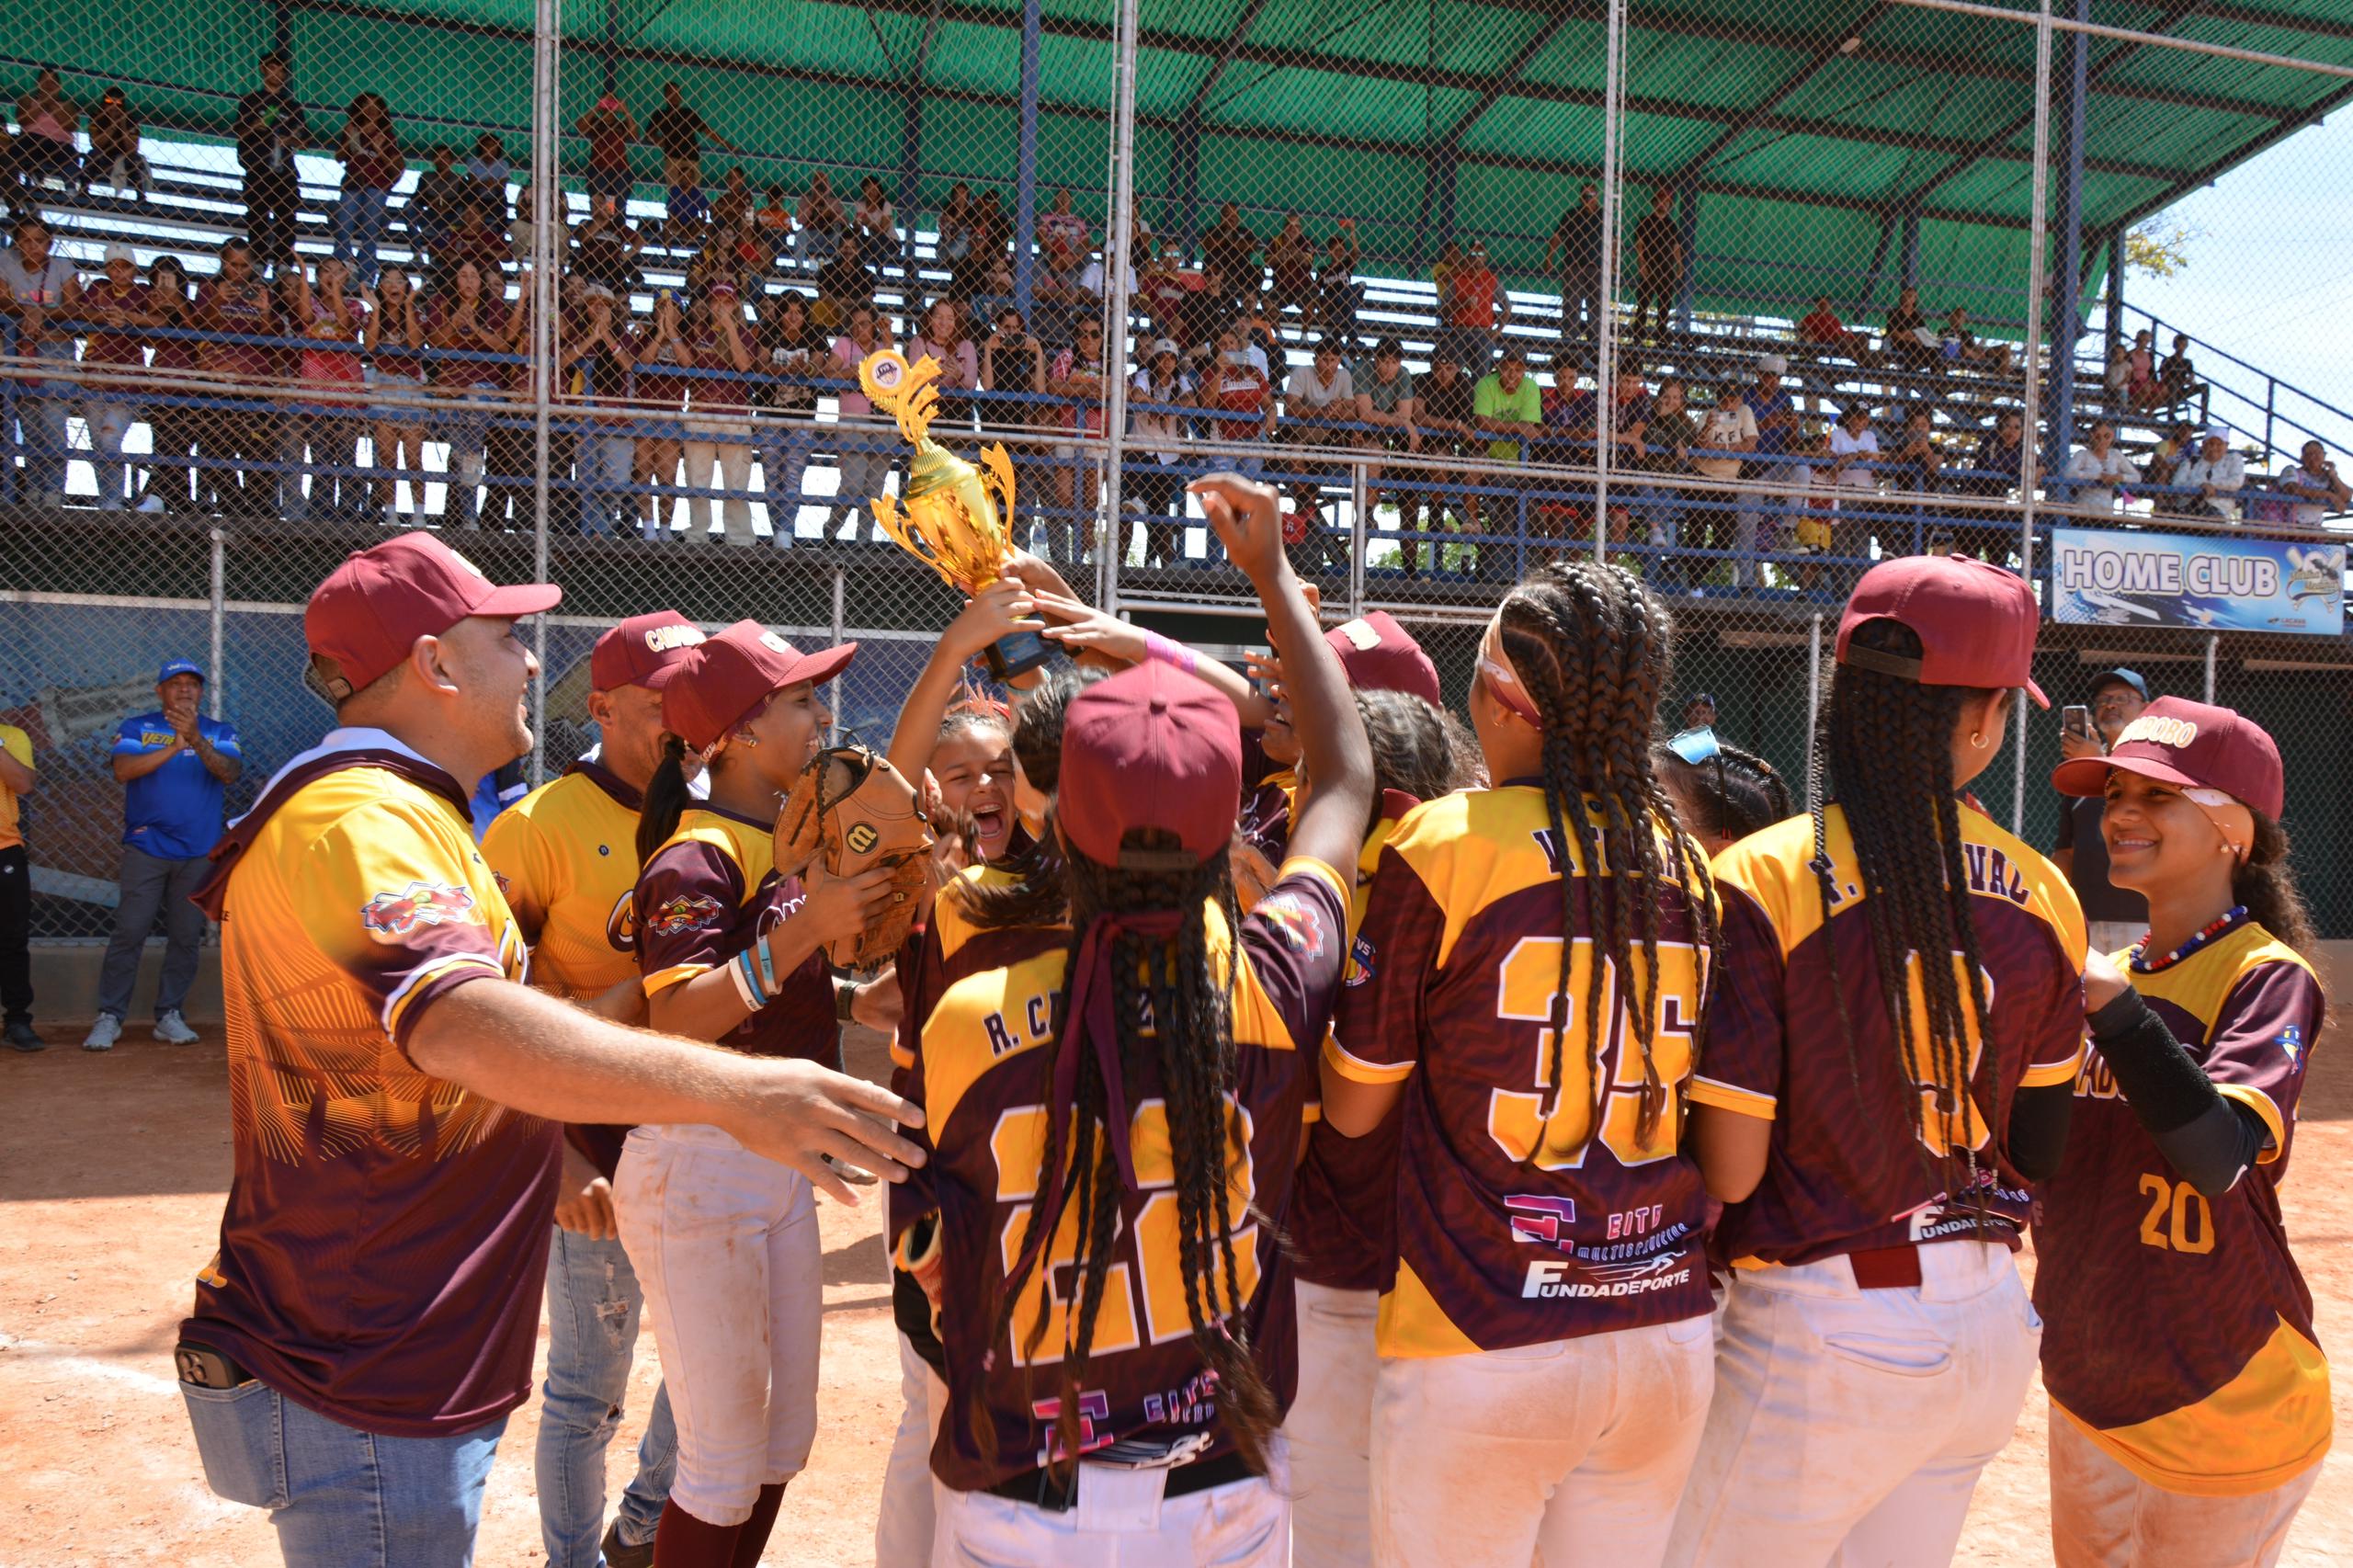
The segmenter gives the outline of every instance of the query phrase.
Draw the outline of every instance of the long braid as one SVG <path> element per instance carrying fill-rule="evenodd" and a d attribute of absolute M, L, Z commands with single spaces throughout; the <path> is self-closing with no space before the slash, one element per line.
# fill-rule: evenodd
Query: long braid
<path fill-rule="evenodd" d="M 1852 838 L 1882 1007 L 1896 1050 L 1906 1114 L 1925 1171 L 1952 1206 L 1966 1207 L 1983 1228 L 1977 1145 L 1989 1132 L 1972 1093 L 1974 1040 L 1991 1045 L 1995 1028 L 1986 996 L 1949 751 L 1960 713 L 1975 693 L 1966 688 L 1932 687 L 1849 665 L 1836 670 L 1825 721 L 1827 769 Z M 1865 622 L 1854 634 L 1857 644 L 1905 658 L 1919 655 L 1917 636 L 1895 621 Z M 1924 1005 L 1917 1018 L 1909 998 L 1915 954 Z M 1842 1030 L 1852 1036 L 1841 994 Z M 1836 951 L 1825 917 L 1825 951 Z M 1986 1108 L 1997 1120 L 2006 1110 L 1998 1104 Z M 1883 1108 L 1864 1107 L 1865 1115 L 1883 1114 Z M 1955 974 L 1956 953 L 1966 977 Z"/>

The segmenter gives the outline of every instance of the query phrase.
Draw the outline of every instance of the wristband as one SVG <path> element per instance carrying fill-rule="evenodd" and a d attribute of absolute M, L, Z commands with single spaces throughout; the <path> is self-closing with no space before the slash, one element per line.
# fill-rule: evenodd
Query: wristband
<path fill-rule="evenodd" d="M 1198 656 L 1189 647 L 1154 631 L 1145 631 L 1144 635 L 1146 659 L 1167 664 L 1188 674 L 1197 674 Z"/>
<path fill-rule="evenodd" d="M 857 988 L 855 984 L 837 981 L 834 987 L 835 1014 L 837 1023 L 847 1023 L 852 1021 Z"/>
<path fill-rule="evenodd" d="M 757 1012 L 766 1005 L 767 998 L 759 988 L 747 950 L 730 961 L 729 971 L 735 989 L 749 1012 Z"/>
<path fill-rule="evenodd" d="M 756 957 L 758 967 L 758 987 L 765 997 L 772 997 L 780 991 L 772 952 L 765 937 L 756 938 L 748 952 Z"/>

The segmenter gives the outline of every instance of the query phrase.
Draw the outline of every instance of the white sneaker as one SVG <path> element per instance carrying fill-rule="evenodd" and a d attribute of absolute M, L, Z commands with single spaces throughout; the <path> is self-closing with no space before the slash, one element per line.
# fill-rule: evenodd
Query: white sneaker
<path fill-rule="evenodd" d="M 121 1035 L 121 1020 L 111 1014 L 100 1013 L 82 1044 L 82 1049 L 90 1051 L 109 1051 Z"/>
<path fill-rule="evenodd" d="M 175 1045 L 186 1045 L 198 1042 L 201 1037 L 185 1022 L 180 1010 L 175 1009 L 162 1013 L 156 1019 L 153 1033 L 154 1039 L 161 1042 Z"/>

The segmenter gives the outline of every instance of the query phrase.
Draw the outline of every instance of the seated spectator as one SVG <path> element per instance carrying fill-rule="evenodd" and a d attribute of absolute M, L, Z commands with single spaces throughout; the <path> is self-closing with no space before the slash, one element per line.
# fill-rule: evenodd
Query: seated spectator
<path fill-rule="evenodd" d="M 1256 293 L 1262 273 L 1257 260 L 1259 244 L 1256 235 L 1241 221 L 1237 205 L 1230 201 L 1222 204 L 1218 223 L 1203 233 L 1201 240 L 1204 277 L 1215 272 L 1234 290 L 1234 297 Z"/>
<path fill-rule="evenodd" d="M 1869 405 L 1859 401 L 1850 402 L 1842 412 L 1837 424 L 1828 434 L 1828 452 L 1834 460 L 1830 483 L 1841 490 L 1876 494 L 1880 481 L 1878 463 L 1881 449 Z"/>
<path fill-rule="evenodd" d="M 892 207 L 879 178 L 870 175 L 861 179 L 858 199 L 852 220 L 861 242 L 861 253 L 884 266 L 902 256 L 904 241 Z"/>
<path fill-rule="evenodd" d="M 793 220 L 784 187 L 779 185 L 772 185 L 766 189 L 762 202 L 753 214 L 752 227 L 758 238 L 764 258 L 763 268 L 776 265 L 791 247 L 793 237 Z"/>
<path fill-rule="evenodd" d="M 972 241 L 970 253 L 959 273 L 959 287 L 968 291 L 986 287 L 995 266 L 1007 263 L 1010 246 L 1011 224 L 1001 205 L 995 189 L 983 190 L 971 221 Z M 1004 292 L 1010 294 L 1009 282 Z"/>
<path fill-rule="evenodd" d="M 723 177 L 720 194 L 712 205 L 711 217 L 712 226 L 721 235 L 731 237 L 750 222 L 755 207 L 755 197 L 741 165 L 731 166 Z"/>
<path fill-rule="evenodd" d="M 2245 460 L 2228 449 L 2227 438 L 2220 429 L 2205 434 L 2196 457 L 2179 469 L 2174 476 L 2175 486 L 2196 493 L 2165 497 L 2159 508 L 2174 515 L 2236 521 L 2240 515 L 2238 494 L 2245 483 Z"/>
<path fill-rule="evenodd" d="M 1084 218 L 1074 210 L 1072 191 L 1067 186 L 1057 188 L 1051 210 L 1038 218 L 1036 238 L 1040 257 L 1048 268 L 1073 278 L 1083 268 L 1093 244 L 1091 229 Z"/>
<path fill-rule="evenodd" d="M 2133 410 L 2144 410 L 2157 405 L 2160 396 L 2152 330 L 2139 330 L 2129 348 L 2120 345 L 2109 369 L 2108 382 L 2111 391 L 2120 392 Z"/>
<path fill-rule="evenodd" d="M 576 122 L 575 130 L 587 142 L 586 192 L 592 208 L 603 198 L 624 207 L 635 187 L 628 151 L 638 136 L 638 127 L 625 101 L 609 91 L 599 97 L 592 108 Z"/>
<path fill-rule="evenodd" d="M 1198 380 L 1199 405 L 1220 417 L 1209 422 L 1207 432 L 1213 439 L 1238 445 L 1273 441 L 1276 415 L 1270 379 L 1263 362 L 1255 358 L 1240 322 L 1228 323 L 1219 333 L 1216 356 Z M 1234 471 L 1254 475 L 1263 468 L 1264 460 L 1256 456 L 1231 459 Z M 1222 464 L 1229 460 L 1222 456 L 1215 460 Z"/>
<path fill-rule="evenodd" d="M 818 300 L 813 314 L 820 326 L 829 330 L 847 322 L 852 311 L 873 302 L 876 282 L 874 275 L 863 261 L 861 242 L 855 233 L 845 232 L 835 237 L 832 256 L 817 274 Z"/>
<path fill-rule="evenodd" d="M 592 199 L 590 215 L 573 232 L 574 268 L 586 282 L 617 301 L 626 301 L 638 282 L 637 258 L 644 244 L 643 237 L 627 222 L 616 199 L 607 196 Z"/>
<path fill-rule="evenodd" d="M 26 185 L 37 188 L 52 176 L 63 187 L 69 187 L 80 170 L 81 158 L 76 139 L 82 113 L 77 104 L 63 95 L 59 72 L 52 66 L 39 70 L 34 85 L 17 100 L 16 119 L 18 129 L 15 149 L 18 174 Z"/>
<path fill-rule="evenodd" d="M 499 215 L 505 212 L 503 199 L 494 204 L 478 187 L 468 193 L 461 215 L 436 259 L 435 274 L 442 278 L 452 277 L 456 267 L 471 263 L 481 272 L 484 287 L 504 293 L 504 267 L 510 256 L 511 240 Z"/>
<path fill-rule="evenodd" d="M 1181 249 L 1173 243 L 1156 249 L 1136 278 L 1135 304 L 1164 335 L 1179 336 L 1186 306 L 1199 292 L 1202 283 L 1201 275 L 1186 267 Z"/>
<path fill-rule="evenodd" d="M 79 190 L 85 197 L 101 179 L 119 194 L 128 193 L 136 200 L 144 201 L 151 185 L 151 167 L 141 151 L 141 128 L 120 86 L 109 86 L 90 113 L 88 124 L 89 150 L 81 162 Z"/>
<path fill-rule="evenodd" d="M 1317 342 L 1311 364 L 1295 369 L 1286 382 L 1283 400 L 1284 435 L 1289 444 L 1324 448 L 1353 446 L 1355 437 L 1337 425 L 1353 419 L 1358 397 L 1353 377 L 1344 362 L 1341 345 L 1328 337 Z M 1302 463 L 1308 475 L 1295 489 L 1298 514 L 1307 526 L 1305 533 L 1291 543 L 1294 569 L 1312 576 L 1336 553 L 1340 565 L 1346 566 L 1346 551 L 1333 551 L 1321 517 L 1323 483 L 1346 472 Z"/>
<path fill-rule="evenodd" d="M 1225 274 L 1214 264 L 1205 264 L 1199 274 L 1200 287 L 1184 299 L 1176 318 L 1177 329 L 1174 334 L 1188 352 L 1206 350 L 1200 357 L 1207 358 L 1213 350 L 1218 331 L 1233 318 L 1238 305 Z"/>
<path fill-rule="evenodd" d="M 2088 433 L 2086 446 L 2074 451 L 2062 477 L 2076 486 L 2073 499 L 2077 506 L 2099 511 L 2113 510 L 2116 501 L 2116 485 L 2139 482 L 2142 476 L 2137 467 L 2114 447 L 2116 429 L 2112 422 L 2104 419 L 2094 422 Z"/>
<path fill-rule="evenodd" d="M 470 185 L 463 173 L 453 166 L 453 150 L 445 144 L 433 146 L 429 154 L 431 166 L 422 174 L 404 210 L 404 221 L 421 260 L 429 260 L 438 273 L 440 266 L 440 250 L 463 217 Z M 591 197 L 592 212 L 599 206 L 597 198 Z"/>
<path fill-rule="evenodd" d="M 1094 318 L 1100 307 L 1100 298 L 1087 285 L 1087 274 L 1094 259 L 1083 246 L 1077 249 L 1061 248 L 1040 256 L 1032 281 L 1033 299 L 1043 334 L 1053 342 L 1071 336 L 1081 318 Z"/>
<path fill-rule="evenodd" d="M 1454 352 L 1468 372 L 1484 376 L 1497 335 L 1511 321 L 1511 305 L 1499 279 L 1488 266 L 1485 243 L 1474 240 L 1463 263 L 1450 271 L 1439 319 Z"/>
<path fill-rule="evenodd" d="M 981 344 L 982 386 L 990 392 L 1043 397 L 1043 346 L 1028 331 L 1020 311 L 1008 301 L 996 314 L 991 335 Z M 982 422 L 989 428 L 1031 428 L 1042 425 L 1042 405 L 1035 402 L 1010 401 L 993 403 Z"/>
<path fill-rule="evenodd" d="M 1277 235 L 1267 245 L 1267 259 L 1272 279 L 1267 293 L 1275 314 L 1288 311 L 1298 311 L 1310 329 L 1315 326 L 1316 290 L 1314 271 L 1316 257 L 1314 246 L 1305 234 L 1301 215 L 1295 211 L 1289 213 Z"/>
<path fill-rule="evenodd" d="M 1941 340 L 1929 327 L 1919 307 L 1916 288 L 1902 288 L 1897 307 L 1889 313 L 1881 336 L 1881 352 L 1899 364 L 1916 369 L 1930 369 L 1938 365 L 1941 356 Z"/>
<path fill-rule="evenodd" d="M 2303 444 L 2297 464 L 2283 471 L 2275 487 L 2298 499 L 2289 519 L 2299 527 L 2320 528 L 2330 514 L 2342 514 L 2353 508 L 2353 488 L 2338 476 L 2336 464 L 2327 460 L 2325 447 L 2317 439 Z"/>
<path fill-rule="evenodd" d="M 2163 406 L 2175 408 L 2201 394 L 2204 390 L 2197 379 L 2194 364 L 2188 352 L 2190 340 L 2185 333 L 2176 333 L 2171 352 L 2157 368 L 2158 396 Z"/>
<path fill-rule="evenodd" d="M 361 288 L 373 288 L 378 269 L 377 254 L 391 195 L 406 171 L 405 156 L 383 97 L 369 91 L 352 99 L 336 145 L 344 168 L 340 197 L 332 219 L 334 255 L 346 264 Z"/>
<path fill-rule="evenodd" d="M 911 363 L 926 355 L 938 362 L 942 372 L 935 383 L 938 398 L 937 424 L 943 432 L 965 432 L 971 430 L 975 405 L 972 395 L 982 385 L 979 349 L 964 329 L 962 312 L 953 301 L 944 297 L 935 300 L 924 314 L 919 331 L 908 339 L 903 351 Z"/>
<path fill-rule="evenodd" d="M 848 213 L 831 187 L 828 173 L 821 168 L 813 173 L 796 213 L 801 255 L 805 262 L 821 267 L 835 257 L 850 229 Z"/>
<path fill-rule="evenodd" d="M 947 199 L 938 212 L 935 225 L 937 258 L 955 275 L 961 275 L 973 247 L 975 209 L 969 185 L 961 179 L 953 185 Z"/>
<path fill-rule="evenodd" d="M 1748 494 L 1716 491 L 1687 496 L 1687 507 L 1697 516 L 1697 526 L 1686 542 L 1700 550 L 1731 550 L 1730 580 L 1734 588 L 1754 587 L 1760 576 L 1756 558 L 1761 514 Z M 1756 450 L 1758 436 L 1757 423 L 1746 402 L 1746 388 L 1738 377 L 1730 377 L 1718 384 L 1714 403 L 1699 422 L 1689 462 L 1694 472 L 1722 482 L 1741 478 L 1744 454 Z M 1693 581 L 1703 584 L 1712 577 L 1712 563 L 1701 562 L 1693 568 Z"/>
<path fill-rule="evenodd" d="M 1071 345 L 1056 355 L 1046 371 L 1045 391 L 1050 396 L 1066 401 L 1056 418 L 1065 439 L 1052 446 L 1051 478 L 1059 515 L 1047 519 L 1047 539 L 1055 563 L 1066 569 L 1085 564 L 1096 536 L 1095 520 L 1101 472 L 1099 457 L 1075 444 L 1081 436 L 1102 437 L 1108 426 L 1105 398 L 1108 367 L 1103 327 L 1098 321 L 1080 321 Z"/>
<path fill-rule="evenodd" d="M 784 549 L 793 545 L 803 495 L 805 470 L 815 448 L 818 389 L 808 382 L 833 375 L 831 343 L 812 318 L 808 299 L 800 290 L 788 290 L 764 312 L 753 340 L 755 366 L 767 374 L 753 385 L 753 402 L 768 415 L 756 426 L 774 547 Z"/>
<path fill-rule="evenodd" d="M 465 165 L 464 173 L 477 198 L 488 204 L 502 224 L 508 211 L 507 187 L 512 176 L 512 167 L 506 157 L 503 143 L 495 133 L 486 131 L 478 136 L 472 154 Z"/>
<path fill-rule="evenodd" d="M 1177 344 L 1164 337 L 1154 344 L 1148 362 L 1131 376 L 1130 427 L 1141 457 L 1124 470 L 1124 483 L 1131 492 L 1122 507 L 1145 520 L 1142 565 L 1176 565 L 1180 552 L 1180 531 L 1184 512 L 1184 485 L 1178 469 L 1188 421 L 1178 409 L 1192 403 L 1196 383 L 1183 369 Z M 1118 539 L 1111 547 L 1124 558 L 1125 539 Z"/>
<path fill-rule="evenodd" d="M 147 411 L 153 454 L 138 510 L 143 513 L 166 512 L 178 516 L 201 509 L 212 487 L 190 460 L 199 450 L 204 412 L 188 404 L 186 392 L 159 389 Z M 151 264 L 148 299 L 160 328 L 188 332 L 197 327 L 185 267 L 176 256 L 163 254 Z M 197 347 L 191 338 L 154 335 L 148 372 L 158 381 L 191 376 L 199 369 Z"/>
<path fill-rule="evenodd" d="M 2170 426 L 2160 438 L 2141 466 L 2143 481 L 2152 484 L 2167 485 L 2177 483 L 2177 474 L 2195 457 L 2200 436 L 2200 430 L 2192 425 L 2182 423 Z"/>
<path fill-rule="evenodd" d="M 82 357 L 87 394 L 82 412 L 88 428 L 100 511 L 119 511 L 130 504 L 132 471 L 124 459 L 123 440 L 139 415 L 133 396 L 145 379 L 146 350 L 139 329 L 160 324 L 162 317 L 152 308 L 148 290 L 138 283 L 135 254 L 130 245 L 117 241 L 106 249 L 104 277 L 85 289 L 74 313 L 96 327 L 86 337 Z"/>
<path fill-rule="evenodd" d="M 1813 310 L 1798 322 L 1795 335 L 1801 343 L 1815 346 L 1843 356 L 1859 367 L 1877 368 L 1881 359 L 1866 336 L 1849 330 L 1835 312 L 1828 295 L 1815 296 Z"/>
<path fill-rule="evenodd" d="M 1366 448 L 1413 453 L 1421 450 L 1421 439 L 1415 426 L 1415 381 L 1404 367 L 1403 345 L 1392 335 L 1380 340 L 1369 362 L 1358 367 L 1353 376 L 1356 391 L 1355 422 L 1374 427 L 1358 437 Z M 1404 566 L 1409 576 L 1417 571 L 1418 551 L 1410 536 L 1419 531 L 1420 491 L 1408 490 L 1390 497 L 1398 507 L 1401 531 L 1408 536 L 1404 544 Z M 1367 466 L 1367 509 L 1375 511 L 1382 503 L 1382 467 L 1377 463 Z M 1419 481 L 1419 471 L 1408 471 L 1408 481 Z"/>
<path fill-rule="evenodd" d="M 1415 382 L 1415 424 L 1426 452 L 1435 455 L 1465 455 L 1473 449 L 1476 435 L 1476 384 L 1461 372 L 1461 365 L 1442 341 L 1433 353 L 1429 373 Z M 1453 489 L 1451 504 L 1447 492 L 1434 488 L 1425 498 L 1427 530 L 1437 532 L 1450 504 L 1458 529 L 1471 525 L 1467 496 Z M 1432 571 L 1442 570 L 1445 564 L 1439 542 L 1432 540 Z M 1453 486 L 1468 483 L 1461 474 L 1427 476 L 1433 487 L 1449 477 Z M 1409 547 L 1405 557 L 1408 571 L 1414 568 L 1414 554 Z"/>
<path fill-rule="evenodd" d="M 1327 244 L 1324 257 L 1317 275 L 1320 326 L 1325 335 L 1349 343 L 1355 339 L 1365 288 L 1355 277 L 1359 259 L 1354 220 L 1343 220 Z"/>
<path fill-rule="evenodd" d="M 1934 494 L 1945 489 L 1942 478 L 1945 459 L 1936 441 L 1931 407 L 1924 403 L 1908 408 L 1896 441 L 1890 466 L 1881 472 L 1893 489 L 1904 493 Z"/>
<path fill-rule="evenodd" d="M 375 401 L 369 413 L 372 421 L 373 467 L 391 472 L 375 479 L 375 504 L 386 526 L 406 527 L 425 515 L 425 415 L 416 403 L 424 385 L 425 316 L 406 269 L 394 266 L 381 272 L 375 310 L 366 317 L 367 379 Z"/>
<path fill-rule="evenodd" d="M 2014 407 L 1998 411 L 1993 428 L 1979 439 L 1968 461 L 1969 473 L 1948 480 L 1949 488 L 1961 494 L 2004 498 L 2018 491 L 2022 482 L 2023 452 L 2023 415 Z M 1970 555 L 1993 564 L 2006 566 L 2018 540 L 2018 527 L 1990 520 L 1984 513 L 1959 512 L 1949 530 L 1952 552 Z"/>
<path fill-rule="evenodd" d="M 1506 341 L 1496 369 L 1479 379 L 1473 395 L 1474 426 L 1488 437 L 1485 453 L 1491 462 L 1515 464 L 1523 461 L 1526 445 L 1541 425 L 1541 397 L 1537 384 L 1528 376 L 1525 352 L 1515 341 Z M 1507 545 L 1480 545 L 1480 575 L 1492 579 L 1508 574 L 1508 564 L 1517 553 Z M 1496 532 L 1517 531 L 1518 517 L 1508 511 L 1494 524 Z M 1468 499 L 1472 528 L 1480 528 L 1480 499 L 1475 494 Z M 1501 487 L 1501 483 L 1490 476 L 1482 482 L 1490 487 Z"/>
<path fill-rule="evenodd" d="M 1966 308 L 1956 306 L 1949 312 L 1942 341 L 1945 353 L 1963 364 L 1985 366 L 1999 374 L 2006 374 L 2012 367 L 2012 348 L 2006 345 L 1994 345 L 1982 342 L 1970 331 Z"/>
<path fill-rule="evenodd" d="M 972 304 L 975 316 L 993 321 L 999 319 L 1007 309 L 1016 308 L 1014 281 L 1010 258 L 1002 254 L 987 258 L 985 275 L 981 284 L 982 291 L 973 297 Z"/>

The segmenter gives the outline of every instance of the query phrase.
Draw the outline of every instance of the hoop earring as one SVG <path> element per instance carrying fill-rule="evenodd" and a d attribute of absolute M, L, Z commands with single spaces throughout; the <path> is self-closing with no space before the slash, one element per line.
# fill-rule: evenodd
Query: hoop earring
<path fill-rule="evenodd" d="M 1976 749 L 1984 749 L 1989 744 L 1983 733 L 1978 731 L 1972 731 L 1970 739 L 1972 746 Z"/>

